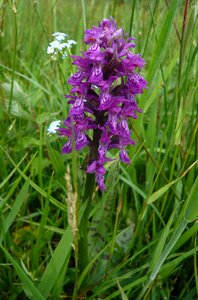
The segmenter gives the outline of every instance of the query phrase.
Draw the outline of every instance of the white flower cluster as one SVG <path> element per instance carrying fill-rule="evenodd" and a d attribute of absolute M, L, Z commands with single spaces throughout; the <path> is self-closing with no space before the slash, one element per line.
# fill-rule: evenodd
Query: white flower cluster
<path fill-rule="evenodd" d="M 58 129 L 59 129 L 61 122 L 60 120 L 55 120 L 57 121 L 53 121 L 49 126 L 47 130 L 48 131 L 48 135 L 53 134 L 55 134 Z"/>
<path fill-rule="evenodd" d="M 55 33 L 51 35 L 55 38 L 54 39 L 49 45 L 47 49 L 47 54 L 51 55 L 51 58 L 54 60 L 56 60 L 56 55 L 60 53 L 62 55 L 62 59 L 63 59 L 68 56 L 68 52 L 67 50 L 71 48 L 73 44 L 75 44 L 77 43 L 73 40 L 67 40 L 65 43 L 65 40 L 68 35 L 64 33 L 58 32 Z"/>

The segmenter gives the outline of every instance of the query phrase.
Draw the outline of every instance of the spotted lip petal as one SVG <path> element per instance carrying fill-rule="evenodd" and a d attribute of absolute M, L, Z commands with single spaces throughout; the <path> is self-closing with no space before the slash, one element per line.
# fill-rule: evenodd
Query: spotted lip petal
<path fill-rule="evenodd" d="M 97 63 L 98 62 L 102 61 L 102 60 L 104 57 L 104 52 L 103 54 L 100 50 L 100 46 L 96 43 L 92 44 L 88 51 L 84 53 L 84 57 L 88 59 L 88 60 L 92 60 L 92 61 Z"/>
<path fill-rule="evenodd" d="M 99 83 L 103 78 L 102 69 L 100 65 L 97 65 L 93 67 L 89 81 L 90 83 L 95 84 Z"/>
<path fill-rule="evenodd" d="M 89 144 L 89 142 L 87 138 L 85 133 L 82 131 L 83 132 L 78 132 L 76 140 L 76 144 L 75 146 L 76 150 L 80 151 L 78 150 L 80 150 Z"/>
<path fill-rule="evenodd" d="M 145 79 L 141 76 L 138 74 L 134 72 L 132 74 L 128 76 L 128 80 L 127 84 L 129 89 L 131 90 L 132 94 L 139 94 L 143 93 L 143 89 L 145 89 L 147 85 L 147 83 Z"/>
<path fill-rule="evenodd" d="M 69 78 L 68 83 L 72 85 L 70 95 L 66 96 L 71 107 L 69 114 L 64 123 L 65 128 L 59 128 L 59 134 L 67 137 L 67 142 L 63 148 L 62 153 L 69 153 L 73 150 L 71 140 L 74 139 L 75 149 L 79 151 L 88 145 L 89 152 L 86 172 L 95 174 L 97 184 L 102 192 L 105 190 L 104 176 L 106 172 L 105 163 L 110 160 L 108 157 L 108 151 L 113 148 L 119 149 L 119 156 L 121 161 L 127 164 L 131 162 L 125 146 L 136 144 L 130 137 L 131 132 L 128 126 L 128 120 L 131 116 L 133 119 L 137 118 L 137 113 L 141 112 L 135 100 L 136 95 L 141 94 L 148 84 L 145 79 L 137 73 L 137 68 L 140 69 L 144 67 L 145 63 L 144 59 L 138 54 L 131 53 L 130 49 L 136 47 L 133 42 L 134 38 L 127 38 L 122 28 L 118 28 L 114 20 L 111 18 L 102 20 L 99 25 L 85 31 L 84 41 L 90 48 L 80 56 L 72 56 L 73 64 L 77 66 L 78 70 Z"/>
<path fill-rule="evenodd" d="M 106 92 L 102 92 L 100 96 L 100 104 L 98 109 L 101 111 L 103 110 L 107 110 L 113 101 L 113 97 L 110 93 Z"/>
<path fill-rule="evenodd" d="M 82 70 L 80 70 L 73 75 L 71 77 L 68 81 L 68 83 L 75 86 L 76 85 L 78 85 L 78 83 L 81 83 L 83 77 L 83 73 Z"/>
<path fill-rule="evenodd" d="M 115 114 L 110 114 L 109 112 L 108 117 L 108 121 L 107 123 L 111 133 L 115 135 L 117 134 L 117 126 L 118 116 Z"/>
<path fill-rule="evenodd" d="M 102 192 L 105 190 L 104 177 L 104 175 L 96 174 L 96 181 L 99 188 Z"/>
<path fill-rule="evenodd" d="M 83 113 L 84 111 L 84 103 L 82 97 L 80 100 L 78 97 L 74 103 L 71 109 L 70 110 L 70 115 L 78 115 Z"/>
<path fill-rule="evenodd" d="M 120 153 L 120 157 L 121 161 L 127 164 L 130 164 L 130 159 L 125 149 L 121 149 Z"/>
<path fill-rule="evenodd" d="M 126 119 L 122 118 L 124 119 L 121 119 L 118 127 L 118 132 L 119 130 L 120 135 L 128 137 L 130 137 L 130 132 L 128 127 L 128 123 L 127 123 Z"/>
<path fill-rule="evenodd" d="M 72 152 L 72 144 L 70 140 L 68 140 L 66 144 L 63 146 L 62 151 L 63 154 L 67 154 Z"/>

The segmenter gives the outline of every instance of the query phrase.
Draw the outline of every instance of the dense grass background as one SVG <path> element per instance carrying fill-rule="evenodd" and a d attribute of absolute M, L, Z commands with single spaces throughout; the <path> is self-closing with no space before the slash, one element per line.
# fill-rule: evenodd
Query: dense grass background
<path fill-rule="evenodd" d="M 198 8 L 196 1 L 163 0 L 143 1 L 74 0 L 12 1 L 0 0 L 0 9 L 0 167 L 0 299 L 66 299 L 75 298 L 77 293 L 80 299 L 180 299 L 189 300 L 198 298 L 197 236 L 198 196 L 197 161 L 198 150 L 197 137 L 198 122 L 197 81 L 198 76 L 197 15 Z M 81 220 L 85 206 L 81 202 L 85 180 L 85 176 L 80 169 L 86 151 L 75 157 L 71 155 L 63 156 L 59 153 L 65 141 L 58 136 L 47 136 L 47 128 L 52 120 L 65 119 L 68 109 L 64 94 L 70 91 L 66 81 L 73 71 L 70 58 L 52 62 L 46 52 L 47 46 L 52 39 L 51 34 L 57 31 L 67 33 L 69 38 L 77 41 L 77 45 L 72 48 L 72 53 L 77 54 L 86 47 L 83 43 L 83 31 L 104 18 L 112 15 L 119 26 L 136 38 L 136 52 L 142 54 L 147 63 L 143 74 L 149 83 L 149 87 L 145 94 L 139 97 L 139 106 L 143 109 L 143 113 L 131 126 L 138 145 L 128 148 L 132 162 L 129 167 L 115 162 L 107 166 L 107 191 L 101 195 L 96 189 L 90 207 L 89 252 L 90 262 L 86 269 L 77 276 L 71 230 L 68 226 L 68 213 L 72 223 L 76 218 L 71 213 L 71 205 L 78 198 L 79 216 Z M 79 286 L 74 289 L 75 282 Z"/>

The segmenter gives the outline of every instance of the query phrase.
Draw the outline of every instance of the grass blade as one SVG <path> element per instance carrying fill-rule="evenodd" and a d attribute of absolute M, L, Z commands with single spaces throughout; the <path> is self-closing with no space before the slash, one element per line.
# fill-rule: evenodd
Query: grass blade
<path fill-rule="evenodd" d="M 187 222 L 186 220 L 182 220 L 182 221 L 179 225 L 174 232 L 174 233 L 160 257 L 154 268 L 149 277 L 149 279 L 143 290 L 140 294 L 137 299 L 139 300 L 142 299 L 142 298 L 146 292 L 150 287 L 155 279 L 157 275 L 160 271 L 163 264 L 166 259 L 176 243 L 185 229 L 187 224 Z"/>
<path fill-rule="evenodd" d="M 169 10 L 163 24 L 162 25 L 156 47 L 153 54 L 150 67 L 148 73 L 147 79 L 150 84 L 152 81 L 156 72 L 159 67 L 165 53 L 172 27 L 177 11 L 180 0 L 173 0 L 170 5 Z"/>
<path fill-rule="evenodd" d="M 72 245 L 72 235 L 70 227 L 68 227 L 62 237 L 56 249 L 53 254 L 53 255 L 47 267 L 39 285 L 38 288 L 40 292 L 45 298 L 46 299 L 49 295 L 54 286 L 54 285 L 61 274 L 63 269 L 68 262 L 70 256 Z M 66 273 L 66 268 L 65 271 Z"/>
<path fill-rule="evenodd" d="M 193 167 L 197 164 L 198 160 L 194 162 L 181 176 L 167 184 L 161 188 L 157 191 L 152 194 L 152 195 L 148 197 L 147 202 L 147 204 L 151 204 L 152 203 L 161 197 L 172 185 L 176 183 L 184 177 Z M 191 198 L 193 197 L 194 199 L 195 195 L 195 192 L 197 196 L 197 192 L 196 188 L 198 184 L 198 180 L 197 179 L 195 186 L 194 184 L 194 189 L 191 196 L 190 194 L 189 197 L 188 201 L 191 202 L 192 202 Z M 188 215 L 190 214 L 190 210 L 189 209 L 193 210 L 194 214 L 192 215 L 197 214 L 197 212 L 195 214 L 195 212 L 193 207 L 189 208 L 188 209 Z"/>
<path fill-rule="evenodd" d="M 187 205 L 185 216 L 188 221 L 190 222 L 194 220 L 198 217 L 198 202 L 197 204 L 198 198 L 198 176 L 196 180 L 194 183 L 190 193 L 186 201 Z"/>
<path fill-rule="evenodd" d="M 46 198 L 47 196 L 48 198 L 48 196 L 47 192 L 46 192 L 30 179 L 24 174 L 12 159 L 8 153 L 4 151 L 3 147 L 2 149 L 9 159 L 14 166 L 20 174 L 25 180 L 29 180 L 29 184 L 40 194 Z M 64 211 L 66 211 L 66 209 L 64 205 L 51 196 L 49 196 L 49 201 L 59 208 Z"/>
<path fill-rule="evenodd" d="M 117 278 L 117 284 L 121 294 L 122 300 L 128 300 L 128 298 L 124 292 Z"/>
<path fill-rule="evenodd" d="M 169 234 L 171 225 L 173 221 L 173 219 L 175 215 L 176 208 L 175 208 L 172 213 L 166 226 L 163 231 L 163 232 L 160 236 L 160 238 L 158 244 L 157 243 L 155 254 L 153 256 L 153 260 L 152 260 L 150 268 L 151 272 L 155 269 L 155 267 L 157 264 L 159 260 L 161 255 L 167 238 Z"/>
<path fill-rule="evenodd" d="M 22 205 L 27 196 L 29 187 L 29 183 L 30 182 L 26 181 L 18 195 L 11 209 L 10 213 L 9 213 L 5 222 L 5 233 L 7 232 L 9 228 L 12 224 L 14 221 L 14 220 L 19 212 Z"/>
<path fill-rule="evenodd" d="M 174 246 L 178 240 L 185 228 L 186 228 L 187 222 L 186 220 L 183 220 L 179 225 L 175 231 L 171 239 L 167 245 L 160 258 L 158 262 L 152 272 L 150 276 L 150 281 L 153 281 L 156 277 L 158 273 L 159 272 L 162 265 L 171 251 Z"/>
<path fill-rule="evenodd" d="M 0 247 L 3 251 L 8 259 L 12 264 L 18 276 L 23 284 L 23 289 L 26 294 L 28 298 L 31 298 L 35 300 L 43 300 L 45 299 L 38 290 L 33 283 L 20 266 L 16 261 L 4 247 L 0 244 Z"/>
<path fill-rule="evenodd" d="M 173 0 L 170 5 L 169 10 L 162 25 L 157 44 L 153 52 L 153 54 L 149 68 L 148 73 L 146 78 L 149 83 L 150 87 L 159 66 L 161 63 L 164 56 L 164 54 L 168 45 L 169 38 L 174 20 L 177 12 L 179 3 L 181 1 L 177 0 Z M 146 91 L 142 96 L 141 100 L 144 104 L 147 99 L 148 102 L 148 91 Z"/>

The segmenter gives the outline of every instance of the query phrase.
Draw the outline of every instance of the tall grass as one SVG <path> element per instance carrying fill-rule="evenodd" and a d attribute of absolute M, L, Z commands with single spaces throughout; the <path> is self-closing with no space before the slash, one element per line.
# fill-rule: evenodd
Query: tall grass
<path fill-rule="evenodd" d="M 0 5 L 0 117 L 1 124 L 0 150 L 0 299 L 7 299 L 94 299 L 180 299 L 189 300 L 198 298 L 197 236 L 198 224 L 198 190 L 197 167 L 198 153 L 197 134 L 198 126 L 197 117 L 198 109 L 197 80 L 198 76 L 197 41 L 197 1 L 160 1 L 156 0 L 150 1 L 96 1 L 92 0 L 56 1 L 11 1 L 1 0 Z M 137 145 L 129 150 L 132 162 L 128 167 L 116 162 L 107 164 L 107 191 L 102 194 L 96 189 L 90 202 L 81 203 L 85 182 L 85 176 L 80 168 L 85 156 L 83 152 L 76 156 L 60 154 L 64 141 L 60 137 L 47 135 L 47 128 L 52 121 L 65 118 L 69 108 L 63 95 L 69 91 L 66 81 L 74 70 L 69 59 L 52 62 L 46 52 L 52 33 L 57 31 L 66 33 L 78 43 L 72 50 L 72 54 L 78 54 L 86 48 L 83 42 L 83 32 L 85 27 L 90 28 L 105 17 L 113 16 L 117 23 L 136 38 L 137 53 L 142 53 L 147 63 L 144 74 L 150 86 L 145 94 L 139 97 L 139 105 L 144 112 L 131 126 Z M 78 246 L 73 238 L 74 232 L 71 226 L 74 217 L 66 204 L 76 200 L 76 196 L 78 200 L 78 221 L 83 232 L 83 215 L 87 212 L 89 216 L 88 249 L 88 263 L 78 272 L 78 260 L 84 253 L 78 251 Z M 68 225 L 68 214 L 71 219 Z"/>

